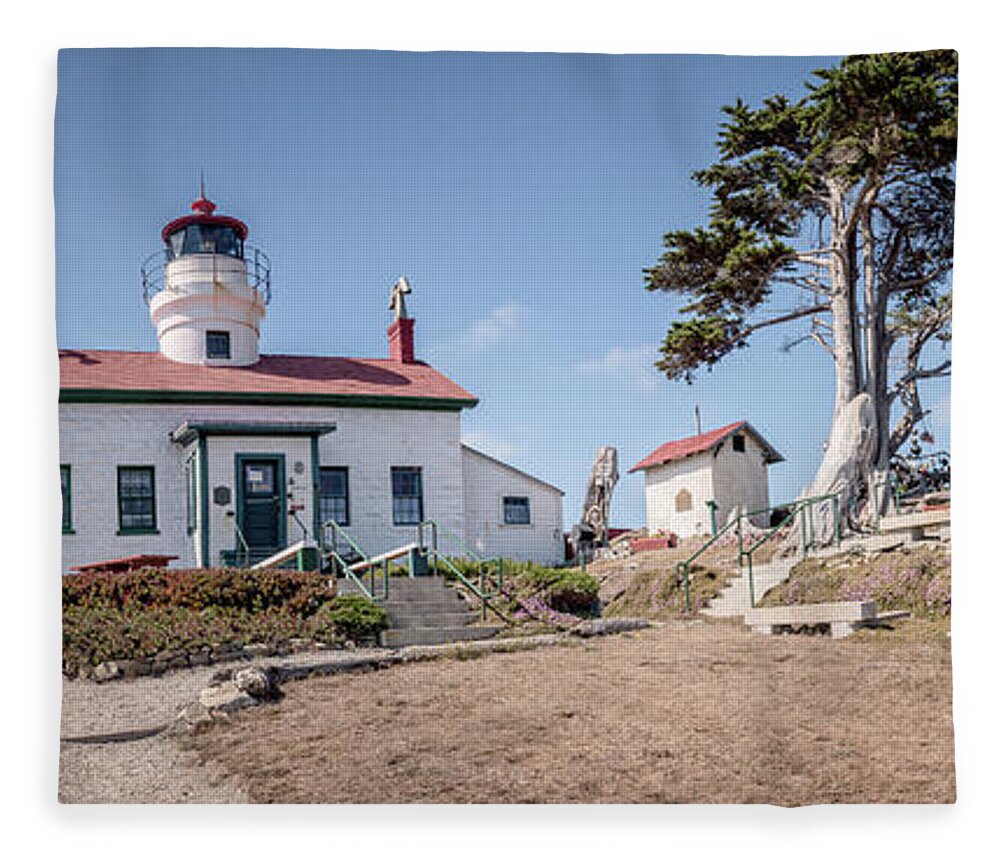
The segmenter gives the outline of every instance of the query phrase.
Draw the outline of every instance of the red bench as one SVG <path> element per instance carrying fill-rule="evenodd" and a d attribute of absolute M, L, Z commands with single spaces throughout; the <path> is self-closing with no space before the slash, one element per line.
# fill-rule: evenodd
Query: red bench
<path fill-rule="evenodd" d="M 112 572 L 125 573 L 144 568 L 160 568 L 167 567 L 171 561 L 175 560 L 179 557 L 175 555 L 163 555 L 142 554 L 122 558 L 102 561 L 70 567 L 71 570 L 83 573 L 102 572 Z"/>

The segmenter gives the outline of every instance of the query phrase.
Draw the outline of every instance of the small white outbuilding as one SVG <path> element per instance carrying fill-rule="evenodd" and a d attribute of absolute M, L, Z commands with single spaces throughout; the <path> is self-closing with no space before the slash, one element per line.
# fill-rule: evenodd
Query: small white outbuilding
<path fill-rule="evenodd" d="M 680 537 L 712 533 L 713 518 L 719 529 L 738 511 L 749 513 L 769 508 L 768 465 L 785 460 L 748 422 L 741 421 L 691 437 L 665 443 L 628 471 L 645 471 L 647 524 L 648 534 L 673 533 Z"/>

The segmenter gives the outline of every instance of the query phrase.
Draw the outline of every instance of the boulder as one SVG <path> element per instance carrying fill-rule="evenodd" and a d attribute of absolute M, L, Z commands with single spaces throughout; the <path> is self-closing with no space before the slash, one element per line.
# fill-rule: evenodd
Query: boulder
<path fill-rule="evenodd" d="M 256 699 L 237 687 L 234 682 L 230 681 L 207 688 L 199 694 L 198 703 L 211 712 L 220 712 L 227 713 L 239 710 L 256 704 Z"/>
<path fill-rule="evenodd" d="M 233 674 L 232 681 L 237 689 L 257 699 L 268 699 L 275 698 L 278 693 L 277 673 L 274 669 L 254 666 L 237 669 Z"/>

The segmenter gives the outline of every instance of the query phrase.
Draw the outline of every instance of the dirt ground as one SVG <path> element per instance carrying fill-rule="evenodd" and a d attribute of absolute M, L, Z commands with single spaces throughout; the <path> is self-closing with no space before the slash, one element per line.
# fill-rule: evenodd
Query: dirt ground
<path fill-rule="evenodd" d="M 284 701 L 242 713 L 184 742 L 203 766 L 234 781 L 252 802 L 305 803 L 720 803 L 947 803 L 955 800 L 949 642 L 922 642 L 900 637 L 854 637 L 843 640 L 804 636 L 764 637 L 724 622 L 670 622 L 642 632 L 472 660 L 445 660 L 287 684 Z"/>

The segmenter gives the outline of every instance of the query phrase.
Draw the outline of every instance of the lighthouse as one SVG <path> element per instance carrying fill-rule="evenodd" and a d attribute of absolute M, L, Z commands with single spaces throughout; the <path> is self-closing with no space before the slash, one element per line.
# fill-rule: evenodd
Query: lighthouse
<path fill-rule="evenodd" d="M 232 366 L 248 366 L 258 363 L 260 326 L 270 297 L 270 262 L 264 252 L 246 242 L 248 231 L 246 224 L 236 218 L 216 214 L 216 205 L 205 197 L 203 183 L 200 195 L 191 205 L 191 213 L 172 220 L 161 231 L 163 247 L 143 263 L 141 273 L 144 296 L 158 337 L 160 354 L 173 361 L 188 364 Z"/>

